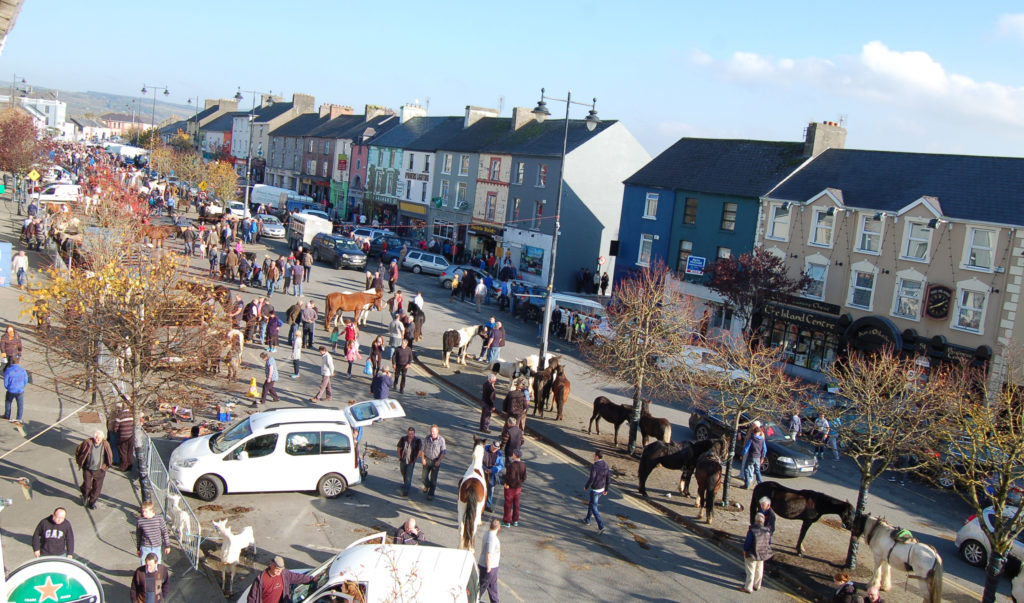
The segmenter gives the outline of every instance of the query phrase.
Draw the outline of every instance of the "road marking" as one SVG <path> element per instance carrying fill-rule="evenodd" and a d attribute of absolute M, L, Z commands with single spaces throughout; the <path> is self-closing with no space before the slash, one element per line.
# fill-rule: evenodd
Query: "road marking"
<path fill-rule="evenodd" d="M 510 587 L 499 578 L 498 582 L 501 587 L 510 594 L 517 600 L 524 603 L 524 599 L 518 596 L 518 594 Z"/>

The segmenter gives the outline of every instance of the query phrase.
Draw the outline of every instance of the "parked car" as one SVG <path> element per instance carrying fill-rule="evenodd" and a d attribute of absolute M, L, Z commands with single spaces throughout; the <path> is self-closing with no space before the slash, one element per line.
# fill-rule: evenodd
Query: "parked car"
<path fill-rule="evenodd" d="M 458 274 L 460 283 L 462 282 L 466 273 L 469 272 L 473 273 L 478 281 L 484 278 L 485 273 L 477 268 L 466 265 L 449 266 L 449 267 L 438 275 L 438 285 L 446 289 L 451 289 L 454 276 Z"/>
<path fill-rule="evenodd" d="M 443 256 L 433 253 L 417 250 L 408 252 L 402 264 L 402 267 L 415 273 L 439 274 L 449 268 L 450 264 Z"/>
<path fill-rule="evenodd" d="M 790 477 L 814 475 L 818 468 L 818 459 L 797 446 L 788 433 L 788 430 L 773 421 L 761 419 L 766 438 L 766 455 L 762 462 L 761 473 Z M 689 420 L 689 427 L 697 439 L 705 439 L 731 435 L 731 425 L 727 425 L 722 417 L 701 409 L 692 409 Z M 740 435 L 737 442 L 736 458 L 742 457 L 742 443 L 745 433 L 755 418 L 745 414 L 741 418 L 739 427 Z"/>
<path fill-rule="evenodd" d="M 249 210 L 244 203 L 240 202 L 230 202 L 228 205 L 229 212 L 231 215 L 243 218 L 251 215 Z"/>
<path fill-rule="evenodd" d="M 302 209 L 299 213 L 317 216 L 329 221 L 330 221 L 329 215 L 325 212 L 321 210 L 314 209 L 310 209 Z"/>
<path fill-rule="evenodd" d="M 341 409 L 319 408 L 279 408 L 253 414 L 239 421 L 224 431 L 187 440 L 172 452 L 169 465 L 170 478 L 182 492 L 192 493 L 203 501 L 210 501 L 225 493 L 284 491 L 317 491 L 326 498 L 335 498 L 365 477 L 366 467 L 361 463 L 357 446 L 354 442 L 353 429 L 387 419 L 405 417 L 404 409 L 395 399 L 365 401 Z"/>
<path fill-rule="evenodd" d="M 991 552 L 989 543 L 979 523 L 978 515 L 972 514 L 966 519 L 964 524 L 957 532 L 955 542 L 962 559 L 973 566 L 980 567 L 986 567 L 989 555 Z M 1020 559 L 1024 559 L 1024 533 L 1012 543 L 1010 553 Z M 993 530 L 994 508 L 990 506 L 984 509 L 981 515 L 989 530 Z M 1003 511 L 1004 517 L 1011 517 L 1017 513 L 1017 507 L 1006 506 Z"/>
<path fill-rule="evenodd" d="M 413 241 L 394 235 L 379 234 L 372 238 L 370 242 L 369 257 L 379 257 L 385 263 L 390 263 L 391 260 L 399 257 L 402 246 L 407 245 L 410 250 L 414 249 L 415 245 Z"/>
<path fill-rule="evenodd" d="M 359 227 L 354 229 L 351 234 L 351 237 L 361 244 L 364 240 L 368 240 L 372 241 L 375 237 L 382 236 L 395 236 L 391 230 L 366 227 Z"/>
<path fill-rule="evenodd" d="M 284 226 L 278 218 L 272 215 L 266 214 L 257 214 L 256 218 L 263 221 L 263 236 L 282 239 L 287 235 Z"/>
<path fill-rule="evenodd" d="M 314 260 L 326 263 L 336 268 L 343 267 L 361 269 L 365 268 L 368 259 L 356 242 L 349 238 L 334 234 L 320 233 L 314 237 L 311 244 Z"/>
<path fill-rule="evenodd" d="M 728 365 L 727 361 L 714 351 L 700 346 L 684 345 L 678 355 L 667 357 L 661 357 L 656 360 L 656 364 L 663 370 L 670 370 L 678 368 L 682 370 L 699 371 L 714 377 L 727 376 L 733 380 L 750 380 L 749 373 L 739 368 Z"/>

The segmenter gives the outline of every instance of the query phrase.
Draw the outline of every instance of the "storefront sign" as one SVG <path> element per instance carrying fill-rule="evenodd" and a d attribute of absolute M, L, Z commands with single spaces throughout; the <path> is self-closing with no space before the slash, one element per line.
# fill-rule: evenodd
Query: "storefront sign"
<path fill-rule="evenodd" d="M 406 172 L 404 176 L 406 180 L 429 181 L 429 175 L 424 173 Z"/>
<path fill-rule="evenodd" d="M 76 560 L 64 558 L 49 557 L 32 560 L 15 569 L 7 578 L 6 588 L 9 594 L 6 600 L 12 603 L 43 603 L 50 601 L 57 603 L 100 603 L 104 601 L 103 592 L 97 577 L 91 570 Z"/>
<path fill-rule="evenodd" d="M 405 202 L 401 202 L 399 206 L 402 211 L 415 214 L 424 215 L 426 214 L 426 206 L 414 203 Z"/>
<path fill-rule="evenodd" d="M 337 170 L 343 171 L 347 169 L 348 158 L 346 154 L 342 154 L 338 156 Z"/>
<path fill-rule="evenodd" d="M 520 274 L 530 274 L 538 276 L 542 274 L 543 265 L 544 249 L 535 247 L 523 246 L 520 255 Z"/>
<path fill-rule="evenodd" d="M 813 329 L 826 331 L 833 330 L 836 326 L 838 319 L 801 309 L 791 308 L 784 306 L 773 304 L 768 304 L 764 309 L 765 316 L 808 327 Z"/>
<path fill-rule="evenodd" d="M 887 348 L 897 353 L 903 346 L 902 337 L 899 330 L 891 320 L 878 316 L 865 316 L 854 321 L 846 330 L 845 336 L 850 346 L 863 352 L 870 353 L 877 352 Z"/>
<path fill-rule="evenodd" d="M 706 263 L 706 257 L 689 256 L 686 263 L 685 274 L 690 275 L 695 275 L 700 276 L 704 274 Z"/>
<path fill-rule="evenodd" d="M 503 233 L 503 228 L 498 226 L 477 224 L 470 224 L 468 228 L 470 233 L 473 234 L 495 236 L 501 236 Z"/>
<path fill-rule="evenodd" d="M 927 289 L 925 313 L 928 317 L 935 319 L 946 319 L 949 315 L 951 302 L 953 293 L 951 288 L 940 285 L 932 285 Z"/>
<path fill-rule="evenodd" d="M 794 296 L 786 296 L 785 303 L 788 305 L 808 309 L 814 311 L 838 316 L 841 312 L 841 306 L 817 300 L 810 299 Z"/>
<path fill-rule="evenodd" d="M 443 206 L 443 201 L 444 201 L 442 197 L 434 197 L 432 200 L 434 204 L 435 207 L 439 209 Z"/>

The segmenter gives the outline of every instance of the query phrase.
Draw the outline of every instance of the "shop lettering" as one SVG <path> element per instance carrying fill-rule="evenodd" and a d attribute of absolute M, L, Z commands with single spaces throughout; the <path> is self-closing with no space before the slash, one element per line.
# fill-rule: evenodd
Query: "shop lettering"
<path fill-rule="evenodd" d="M 808 299 L 795 296 L 787 296 L 785 302 L 789 305 L 814 311 L 838 316 L 842 310 L 839 305 L 829 303 L 821 301 Z"/>
<path fill-rule="evenodd" d="M 834 329 L 835 323 L 832 319 L 807 312 L 803 312 L 780 306 L 770 306 L 765 307 L 765 314 L 772 317 L 787 321 L 801 324 L 818 329 L 825 330 Z"/>

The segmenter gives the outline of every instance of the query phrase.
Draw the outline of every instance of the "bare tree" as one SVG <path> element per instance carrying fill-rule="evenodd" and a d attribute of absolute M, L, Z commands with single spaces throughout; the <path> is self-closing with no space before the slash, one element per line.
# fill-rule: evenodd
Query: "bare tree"
<path fill-rule="evenodd" d="M 628 384 L 632 390 L 633 407 L 630 422 L 628 450 L 631 455 L 636 449 L 637 425 L 643 411 L 649 411 L 649 395 L 669 391 L 673 376 L 665 363 L 656 361 L 660 358 L 674 357 L 691 338 L 695 324 L 694 316 L 678 282 L 673 279 L 669 270 L 662 262 L 636 272 L 618 282 L 607 313 L 608 328 L 583 348 L 584 355 L 597 374 Z"/>
<path fill-rule="evenodd" d="M 803 290 L 810 282 L 809 276 L 801 272 L 797 279 L 788 278 L 785 260 L 760 247 L 756 247 L 752 252 L 743 254 L 737 258 L 731 257 L 717 259 L 708 268 L 711 278 L 707 286 L 722 295 L 729 303 L 738 317 L 743 321 L 745 333 L 749 334 L 752 326 L 751 316 L 770 302 L 782 300 L 787 296 Z"/>

